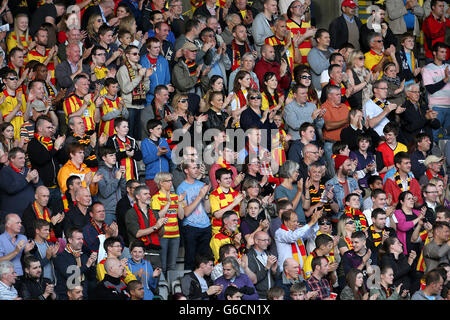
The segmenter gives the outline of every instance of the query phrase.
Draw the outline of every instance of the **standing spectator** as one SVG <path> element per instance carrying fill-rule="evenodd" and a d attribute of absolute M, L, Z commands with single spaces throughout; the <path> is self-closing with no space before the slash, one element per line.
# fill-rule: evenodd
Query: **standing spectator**
<path fill-rule="evenodd" d="M 186 270 L 194 270 L 195 257 L 199 254 L 205 254 L 209 252 L 208 240 L 211 238 L 211 223 L 208 214 L 211 210 L 209 201 L 205 199 L 210 189 L 210 186 L 198 180 L 200 173 L 200 165 L 191 160 L 182 161 L 181 167 L 187 178 L 177 187 L 176 192 L 178 195 L 185 194 L 184 200 L 182 202 L 184 212 L 183 227 L 183 233 L 185 253 L 185 264 L 184 266 Z"/>
<path fill-rule="evenodd" d="M 104 101 L 100 111 L 100 117 L 101 115 L 99 132 L 100 136 L 105 136 L 109 137 L 114 135 L 116 131 L 114 127 L 114 120 L 120 117 L 128 118 L 128 111 L 120 97 L 119 98 L 117 94 L 119 90 L 119 85 L 117 79 L 112 77 L 105 78 L 104 84 L 103 84 L 106 91 Z"/>
<path fill-rule="evenodd" d="M 231 285 L 235 286 L 242 290 L 244 294 L 242 298 L 244 300 L 258 300 L 258 295 L 254 286 L 249 277 L 245 273 L 241 273 L 239 264 L 236 258 L 230 256 L 226 258 L 222 261 L 223 269 L 223 275 L 214 281 L 214 284 L 223 287 L 222 292 L 218 296 L 218 300 L 225 300 L 224 293 L 226 288 Z"/>
<path fill-rule="evenodd" d="M 119 234 L 123 240 L 123 242 L 126 249 L 129 245 L 127 227 L 125 221 L 125 217 L 128 210 L 132 208 L 135 202 L 134 195 L 134 191 L 140 184 L 137 180 L 131 179 L 126 182 L 126 193 L 119 201 L 116 206 L 116 216 Z"/>
<path fill-rule="evenodd" d="M 14 285 L 16 284 L 17 275 L 14 270 L 14 266 L 11 262 L 7 261 L 1 261 L 0 264 L 0 300 L 22 300 L 22 298 L 18 296 L 18 293 Z"/>
<path fill-rule="evenodd" d="M 401 117 L 402 120 L 400 124 L 403 137 L 406 139 L 407 146 L 414 144 L 414 139 L 418 137 L 418 134 L 423 132 L 432 138 L 432 131 L 440 128 L 440 122 L 437 118 L 438 116 L 438 112 L 428 108 L 420 99 L 420 86 L 414 82 L 405 87 L 405 91 L 407 99 L 402 107 L 406 108 Z M 420 178 L 420 175 L 415 177 Z"/>
<path fill-rule="evenodd" d="M 35 188 L 42 184 L 36 169 L 30 169 L 25 166 L 25 151 L 18 147 L 14 147 L 8 153 L 9 165 L 3 167 L 0 171 L 0 209 L 2 213 L 1 221 L 5 217 L 3 216 L 9 213 L 15 213 L 21 216 L 26 207 L 34 201 Z"/>
<path fill-rule="evenodd" d="M 141 111 L 144 107 L 146 103 L 146 93 L 150 87 L 150 77 L 153 73 L 153 68 L 144 68 L 138 63 L 140 58 L 139 53 L 139 49 L 135 46 L 129 45 L 123 54 L 125 55 L 124 64 L 119 69 L 116 76 L 120 86 L 122 94 L 121 97 L 129 113 L 129 118 L 130 136 L 138 140 L 141 138 L 140 117 Z"/>
<path fill-rule="evenodd" d="M 233 39 L 230 45 L 227 46 L 226 52 L 232 64 L 231 67 L 231 71 L 234 71 L 240 67 L 245 53 L 251 53 L 253 57 L 253 52 L 251 48 L 248 43 L 247 31 L 245 25 L 240 24 L 233 27 L 232 31 Z M 230 79 L 230 83 L 232 83 L 231 78 Z"/>
<path fill-rule="evenodd" d="M 75 193 L 75 197 L 76 205 L 70 210 L 65 214 L 64 227 L 64 233 L 67 238 L 67 233 L 70 228 L 75 227 L 81 229 L 85 227 L 89 222 L 90 218 L 88 208 L 92 205 L 92 200 L 91 195 L 88 189 L 81 186 Z"/>
<path fill-rule="evenodd" d="M 252 88 L 256 90 L 259 90 L 259 82 L 258 77 L 255 72 L 253 72 L 255 65 L 255 58 L 253 54 L 249 52 L 246 53 L 241 56 L 241 62 L 240 66 L 233 71 L 231 73 L 229 77 L 228 86 L 228 93 L 229 93 L 233 92 L 234 88 L 233 87 L 234 81 L 237 75 L 240 71 L 245 71 L 249 72 L 251 77 L 250 80 L 250 88 Z"/>
<path fill-rule="evenodd" d="M 346 66 L 346 73 L 348 77 L 348 86 L 353 87 L 352 93 L 348 98 L 348 102 L 353 109 L 361 109 L 364 104 L 369 100 L 372 93 L 372 84 L 375 80 L 372 73 L 364 66 L 365 57 L 362 51 L 354 50 L 349 56 Z"/>
<path fill-rule="evenodd" d="M 276 0 L 264 0 L 264 7 L 263 11 L 258 14 L 254 19 L 252 23 L 252 34 L 254 39 L 255 45 L 257 51 L 259 56 L 262 55 L 262 47 L 265 42 L 266 38 L 273 36 L 272 28 L 274 25 L 278 8 Z"/>
<path fill-rule="evenodd" d="M 92 282 L 95 278 L 95 263 L 97 259 L 97 252 L 93 252 L 89 255 L 81 251 L 83 243 L 83 234 L 81 229 L 75 228 L 70 228 L 66 234 L 66 237 L 68 242 L 65 250 L 58 254 L 54 261 L 57 282 L 56 280 L 55 292 L 58 300 L 63 300 L 67 299 L 67 289 L 73 289 L 73 285 L 81 285 L 83 288 L 83 296 L 88 298 L 88 282 Z M 70 266 L 75 266 L 79 271 L 77 278 L 70 278 L 72 281 L 68 281 L 73 272 L 74 268 Z"/>
<path fill-rule="evenodd" d="M 58 49 L 56 45 L 51 48 L 47 48 L 49 40 L 49 31 L 43 27 L 39 27 L 37 31 L 34 34 L 33 39 L 36 43 L 36 47 L 28 52 L 27 57 L 25 61 L 28 63 L 34 60 L 44 64 L 47 68 L 50 74 L 51 83 L 55 86 L 56 85 L 55 72 L 55 68 L 59 63 L 57 55 L 57 51 Z"/>
<path fill-rule="evenodd" d="M 396 59 L 399 65 L 399 76 L 401 81 L 406 80 L 405 85 L 414 84 L 415 80 L 419 80 L 422 69 L 419 65 L 418 60 L 415 56 L 414 52 L 415 38 L 412 34 L 408 33 L 404 33 L 400 38 L 400 50 L 396 54 Z"/>
<path fill-rule="evenodd" d="M 269 289 L 275 285 L 275 279 L 282 275 L 279 270 L 276 256 L 271 255 L 267 250 L 270 241 L 270 237 L 268 233 L 263 231 L 257 231 L 254 236 L 254 244 L 251 249 L 247 252 L 248 262 L 248 267 L 257 276 L 257 282 L 254 284 L 257 292 L 260 299 L 265 299 Z"/>
<path fill-rule="evenodd" d="M 124 272 L 124 268 L 121 262 L 116 258 L 108 258 L 105 263 L 105 269 L 106 273 L 104 279 L 99 282 L 96 286 L 93 299 L 96 300 L 128 300 L 129 296 L 125 290 L 127 285 L 121 279 Z"/>
<path fill-rule="evenodd" d="M 408 152 L 407 146 L 402 143 L 397 141 L 397 138 L 400 132 L 400 128 L 396 122 L 389 122 L 384 126 L 383 131 L 385 139 L 385 142 L 380 143 L 376 149 L 377 167 L 379 174 L 382 178 L 391 174 L 393 168 L 395 168 L 394 162 L 394 158 L 397 153 L 402 152 Z"/>
<path fill-rule="evenodd" d="M 262 88 L 264 83 L 263 79 L 266 72 L 271 72 L 275 73 L 278 84 L 277 90 L 282 91 L 288 89 L 290 84 L 291 78 L 288 67 L 288 63 L 283 59 L 279 64 L 275 59 L 275 48 L 268 44 L 263 44 L 261 48 L 261 59 L 255 64 L 254 71 L 258 78 L 259 82 L 259 88 Z M 267 0 L 272 1 L 274 0 Z"/>
<path fill-rule="evenodd" d="M 172 162 L 171 157 L 171 151 L 166 139 L 162 137 L 162 124 L 160 120 L 152 119 L 147 122 L 147 130 L 149 133 L 149 138 L 144 140 L 141 145 L 143 161 L 145 165 L 145 181 L 152 195 L 156 194 L 158 191 L 158 187 L 154 180 L 157 173 L 162 172 L 171 172 L 170 167 Z"/>
<path fill-rule="evenodd" d="M 429 108 L 437 112 L 437 120 L 439 120 L 441 124 L 441 128 L 437 130 L 433 130 L 433 135 L 435 142 L 439 139 L 448 139 L 449 135 L 450 119 L 450 113 L 449 109 L 450 101 L 449 64 L 445 63 L 448 47 L 445 43 L 437 42 L 432 48 L 433 58 L 433 62 L 426 65 L 422 70 L 423 84 L 425 87 L 428 94 Z"/>
<path fill-rule="evenodd" d="M 422 18 L 424 15 L 424 11 L 422 7 L 417 0 L 410 0 L 406 1 L 402 0 L 389 0 L 385 2 L 386 7 L 386 11 L 390 28 L 391 28 L 393 33 L 397 36 L 401 35 L 408 31 L 413 32 L 414 36 L 419 36 L 420 31 L 419 22 L 418 18 Z"/>
<path fill-rule="evenodd" d="M 214 257 L 206 255 L 197 255 L 195 261 L 195 268 L 192 272 L 185 274 L 181 280 L 181 284 L 182 292 L 188 300 L 213 300 L 217 299 L 217 295 L 221 293 L 223 289 L 224 289 L 222 285 L 215 285 L 210 277 L 214 264 Z"/>
<path fill-rule="evenodd" d="M 450 20 L 446 18 L 446 14 L 444 10 L 445 6 L 445 0 L 434 0 L 430 2 L 431 11 L 430 15 L 423 20 L 422 29 L 425 37 L 424 41 L 425 57 L 427 58 L 427 62 L 431 62 L 434 58 L 432 51 L 432 49 L 435 43 L 440 42 L 445 43 L 445 37 L 446 29 L 450 27 Z M 447 62 L 450 58 L 449 50 L 447 49 L 446 61 L 447 59 Z"/>
<path fill-rule="evenodd" d="M 312 273 L 310 277 L 306 280 L 308 292 L 315 291 L 319 292 L 316 300 L 335 300 L 330 297 L 331 291 L 331 287 L 329 281 L 325 278 L 328 274 L 328 266 L 329 266 L 327 258 L 324 256 L 318 256 L 313 259 L 311 263 Z"/>
<path fill-rule="evenodd" d="M 318 29 L 315 34 L 314 38 L 317 44 L 316 46 L 312 48 L 308 54 L 307 59 L 308 63 L 311 67 L 312 79 L 312 83 L 316 90 L 321 90 L 320 79 L 321 73 L 329 67 L 329 59 L 331 54 L 336 50 L 330 47 L 330 36 L 329 32 L 325 29 Z"/>
<path fill-rule="evenodd" d="M 219 231 L 212 236 L 210 243 L 210 247 L 214 256 L 216 262 L 218 262 L 220 255 L 220 249 L 223 245 L 228 244 L 232 244 L 236 249 L 236 251 L 241 248 L 242 236 L 238 229 L 239 219 L 237 215 L 234 211 L 226 211 L 223 215 L 221 219 L 222 226 Z"/>
<path fill-rule="evenodd" d="M 425 245 L 423 249 L 423 253 L 426 265 L 426 270 L 432 270 L 436 268 L 439 263 L 449 263 L 450 255 L 449 240 L 448 242 L 450 228 L 449 224 L 445 222 L 436 222 L 433 228 L 433 240 L 429 243 Z"/>
<path fill-rule="evenodd" d="M 341 4 L 341 9 L 343 14 L 339 17 L 333 20 L 330 24 L 328 30 L 330 30 L 330 40 L 331 38 L 330 46 L 333 48 L 340 48 L 345 43 L 349 42 L 354 46 L 355 50 L 359 50 L 360 46 L 360 39 L 361 37 L 360 32 L 362 25 L 361 20 L 357 17 L 356 12 L 357 3 L 353 0 L 344 0 Z"/>
<path fill-rule="evenodd" d="M 106 213 L 105 223 L 109 225 L 113 222 L 117 221 L 117 217 L 115 215 L 117 202 L 120 200 L 125 192 L 125 184 L 126 180 L 125 173 L 125 167 L 121 166 L 119 170 L 116 166 L 116 150 L 103 147 L 99 150 L 99 154 L 102 160 L 102 164 L 99 166 L 98 173 L 102 175 L 103 178 L 98 182 L 98 200 L 104 205 Z"/>
<path fill-rule="evenodd" d="M 425 301 L 429 300 L 433 301 L 434 300 L 442 300 L 442 297 L 440 296 L 443 286 L 444 280 L 440 273 L 436 270 L 432 270 L 425 275 L 425 289 L 415 292 L 411 298 L 411 300 L 425 300 Z"/>
<path fill-rule="evenodd" d="M 164 228 L 162 228 L 167 221 L 167 218 L 156 216 L 153 213 L 151 209 L 151 195 L 147 186 L 143 185 L 139 185 L 134 191 L 135 202 L 132 208 L 127 211 L 125 218 L 126 227 L 130 243 L 135 240 L 138 239 L 144 242 L 146 253 L 150 253 L 154 254 L 150 258 L 153 267 L 161 266 L 161 259 L 160 255 L 161 251 L 161 247 L 159 239 L 164 233 Z"/>
<path fill-rule="evenodd" d="M 18 291 L 20 297 L 25 300 L 56 300 L 56 295 L 54 291 L 54 283 L 49 279 L 42 276 L 42 271 L 41 262 L 36 257 L 32 256 L 26 256 L 23 260 L 24 271 L 25 271 L 24 275 L 16 286 L 20 289 Z"/>

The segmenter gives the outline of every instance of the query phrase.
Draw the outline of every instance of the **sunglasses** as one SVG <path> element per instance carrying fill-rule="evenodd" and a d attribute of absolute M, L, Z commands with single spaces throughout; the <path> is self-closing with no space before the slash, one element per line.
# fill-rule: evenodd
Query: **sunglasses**
<path fill-rule="evenodd" d="M 351 220 L 347 222 L 345 223 L 347 224 L 354 224 L 354 222 L 355 221 Z"/>
<path fill-rule="evenodd" d="M 262 97 L 260 96 L 252 96 L 251 95 L 250 100 L 262 99 Z"/>
<path fill-rule="evenodd" d="M 10 81 L 18 80 L 18 77 L 7 77 L 7 79 L 12 80 Z"/>
<path fill-rule="evenodd" d="M 319 225 L 331 225 L 332 223 L 328 221 L 324 222 L 319 223 Z"/>
<path fill-rule="evenodd" d="M 188 102 L 188 99 L 180 99 L 179 102 L 184 103 Z"/>
<path fill-rule="evenodd" d="M 139 52 L 135 52 L 131 53 L 128 54 L 135 56 L 139 55 Z"/>
<path fill-rule="evenodd" d="M 366 58 L 363 56 L 358 57 L 359 60 L 364 60 Z"/>
<path fill-rule="evenodd" d="M 312 80 L 312 76 L 301 76 L 301 79 L 307 79 Z"/>

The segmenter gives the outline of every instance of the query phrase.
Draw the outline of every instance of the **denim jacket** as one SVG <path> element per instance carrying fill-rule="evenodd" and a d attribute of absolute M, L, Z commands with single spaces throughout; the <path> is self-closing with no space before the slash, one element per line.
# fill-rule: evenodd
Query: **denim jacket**
<path fill-rule="evenodd" d="M 337 176 L 334 176 L 334 177 L 326 182 L 326 185 L 330 185 L 335 188 L 333 188 L 334 198 L 333 200 L 338 203 L 339 207 L 339 211 L 337 215 L 333 215 L 333 218 L 340 218 L 344 211 L 345 203 L 345 194 L 343 186 L 338 182 Z M 355 191 L 355 190 L 359 190 L 358 182 L 353 178 L 349 177 L 347 177 L 347 181 L 349 186 L 349 192 L 351 193 Z M 360 201 L 362 204 L 362 197 L 360 194 Z"/>

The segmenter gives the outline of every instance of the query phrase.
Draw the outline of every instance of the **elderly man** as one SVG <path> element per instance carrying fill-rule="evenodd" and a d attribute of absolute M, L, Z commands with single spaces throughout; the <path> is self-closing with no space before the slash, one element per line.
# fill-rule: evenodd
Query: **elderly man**
<path fill-rule="evenodd" d="M 406 86 L 405 90 L 407 98 L 405 102 L 402 106 L 405 110 L 402 115 L 401 128 L 403 135 L 406 139 L 407 145 L 413 143 L 418 134 L 422 132 L 426 133 L 428 136 L 432 137 L 432 130 L 440 129 L 440 122 L 437 118 L 438 113 L 429 108 L 426 104 L 420 102 L 420 88 L 419 84 L 413 83 Z"/>
<path fill-rule="evenodd" d="M 397 39 L 394 35 L 387 22 L 384 21 L 386 13 L 382 7 L 376 5 L 372 5 L 367 8 L 369 14 L 371 14 L 367 20 L 367 23 L 362 25 L 360 29 L 360 43 L 361 51 L 365 53 L 370 50 L 368 39 L 369 34 L 373 32 L 379 32 L 382 34 L 384 47 L 389 48 L 391 44 L 397 47 Z"/>
<path fill-rule="evenodd" d="M 15 273 L 19 276 L 23 276 L 23 271 L 21 262 L 21 258 L 24 253 L 26 254 L 32 250 L 35 245 L 33 241 L 27 241 L 27 239 L 21 232 L 22 226 L 21 222 L 21 218 L 16 214 L 8 214 L 5 219 L 5 232 L 0 235 L 0 262 L 9 261 L 13 264 Z"/>
<path fill-rule="evenodd" d="M 294 283 L 301 283 L 304 279 L 299 272 L 300 266 L 298 262 L 293 258 L 287 258 L 283 263 L 281 277 L 276 278 L 275 286 L 283 289 L 285 294 L 284 295 L 286 301 L 290 295 L 290 289 Z"/>
<path fill-rule="evenodd" d="M 5 214 L 10 213 L 15 213 L 21 216 L 27 206 L 34 201 L 35 188 L 42 184 L 39 177 L 38 171 L 35 169 L 30 169 L 25 166 L 25 151 L 18 147 L 14 147 L 8 153 L 9 165 L 3 167 L 0 171 L 0 210 L 3 214 L 0 218 L 4 217 Z"/>
<path fill-rule="evenodd" d="M 76 76 L 82 73 L 90 74 L 90 69 L 88 65 L 83 65 L 83 62 L 81 58 L 81 51 L 78 44 L 73 43 L 69 43 L 66 47 L 66 59 L 61 61 L 61 63 L 56 66 L 55 71 L 55 76 L 57 80 L 57 89 L 68 88 L 69 92 L 73 91 L 74 80 Z"/>
<path fill-rule="evenodd" d="M 210 245 L 212 251 L 214 255 L 215 261 L 218 262 L 219 258 L 219 250 L 222 245 L 229 243 L 233 244 L 238 250 L 241 246 L 242 235 L 238 229 L 239 221 L 239 217 L 236 212 L 232 211 L 226 211 L 222 216 L 222 228 L 211 238 Z"/>
<path fill-rule="evenodd" d="M 104 264 L 106 273 L 104 279 L 98 283 L 95 289 L 95 300 L 129 300 L 129 295 L 126 291 L 126 284 L 122 282 L 121 278 L 124 272 L 124 268 L 122 263 L 116 258 L 108 258 Z"/>
<path fill-rule="evenodd" d="M 330 37 L 331 39 L 330 46 L 337 49 L 341 48 L 342 45 L 348 42 L 354 46 L 355 50 L 359 50 L 360 46 L 359 42 L 360 40 L 360 31 L 362 26 L 362 22 L 358 17 L 356 13 L 357 3 L 353 0 L 344 0 L 341 4 L 342 15 L 333 20 L 330 24 L 328 29 L 330 32 Z"/>
<path fill-rule="evenodd" d="M 323 88 L 321 93 L 321 97 L 320 101 L 323 103 L 327 100 L 328 93 L 327 95 L 328 90 L 327 89 L 331 86 L 338 86 L 341 90 L 341 102 L 349 106 L 350 105 L 347 99 L 352 95 L 353 91 L 353 87 L 348 87 L 348 82 L 344 80 L 345 73 L 343 73 L 343 69 L 342 65 L 343 63 L 343 59 L 344 58 L 340 59 L 342 64 L 332 64 L 328 67 L 329 81 Z"/>
<path fill-rule="evenodd" d="M 36 220 L 41 219 L 46 220 L 50 225 L 49 236 L 47 240 L 52 243 L 56 243 L 57 239 L 62 237 L 64 213 L 58 213 L 54 212 L 47 207 L 50 197 L 50 192 L 48 188 L 44 186 L 40 186 L 36 188 L 35 197 L 35 201 L 27 207 L 23 213 L 23 225 L 25 229 L 25 233 L 28 238 L 33 239 L 35 238 L 35 224 Z"/>
<path fill-rule="evenodd" d="M 90 217 L 88 213 L 88 209 L 92 203 L 91 193 L 88 189 L 84 187 L 80 187 L 75 194 L 75 198 L 76 204 L 74 208 L 68 211 L 65 215 L 64 231 L 67 238 L 67 231 L 71 228 L 75 227 L 81 229 L 89 223 Z"/>
<path fill-rule="evenodd" d="M 80 53 L 83 53 L 83 42 L 79 41 L 81 40 L 81 32 L 79 28 L 74 26 L 66 32 L 67 38 L 65 42 L 58 45 L 58 57 L 61 61 L 66 60 L 67 57 L 66 52 L 67 49 L 69 44 L 77 44 L 80 50 Z M 86 58 L 90 53 L 90 48 L 88 48 L 85 52 L 82 58 Z"/>
<path fill-rule="evenodd" d="M 18 292 L 14 286 L 16 282 L 17 275 L 14 270 L 14 266 L 11 262 L 7 261 L 2 261 L 0 264 L 0 300 L 22 300 L 22 298 L 18 296 Z"/>
<path fill-rule="evenodd" d="M 444 163 L 444 157 L 439 157 L 435 155 L 429 155 L 429 157 L 428 155 L 423 163 L 426 169 L 426 170 L 423 176 L 417 177 L 418 180 L 420 185 L 423 186 L 427 184 L 432 178 L 436 178 L 441 179 L 444 181 L 444 185 L 446 185 L 448 179 L 447 175 L 443 176 L 441 175 L 442 171 L 442 166 Z"/>
<path fill-rule="evenodd" d="M 224 21 L 226 26 L 221 34 L 222 38 L 227 46 L 231 44 L 234 38 L 233 32 L 231 31 L 235 28 L 234 27 L 242 23 L 242 21 L 239 15 L 235 13 L 231 13 L 226 16 Z M 247 33 L 247 28 L 246 31 Z"/>
<path fill-rule="evenodd" d="M 382 34 L 378 32 L 370 34 L 367 41 L 371 51 L 365 52 L 365 59 L 364 66 L 375 74 L 379 72 L 381 77 L 383 71 L 383 67 L 385 62 L 390 61 L 396 63 L 395 51 L 395 47 L 391 44 L 388 49 L 384 49 L 383 38 Z"/>

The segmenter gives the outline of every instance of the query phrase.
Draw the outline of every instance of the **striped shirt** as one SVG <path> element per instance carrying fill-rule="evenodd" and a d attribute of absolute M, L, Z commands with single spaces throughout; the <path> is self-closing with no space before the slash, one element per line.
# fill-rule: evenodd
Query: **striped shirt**
<path fill-rule="evenodd" d="M 310 22 L 301 21 L 301 25 L 299 25 L 294 21 L 289 19 L 286 23 L 287 29 L 291 31 L 291 39 L 293 39 L 296 34 L 303 34 L 308 30 L 306 29 L 311 28 Z M 307 39 L 302 42 L 299 46 L 299 50 L 302 58 L 301 59 L 301 63 L 307 65 L 308 65 L 307 58 L 308 55 L 312 47 L 311 39 Z"/>
<path fill-rule="evenodd" d="M 170 194 L 170 205 L 168 210 L 165 216 L 168 220 L 164 227 L 165 232 L 163 238 L 175 238 L 180 236 L 179 230 L 178 219 L 178 195 L 174 194 Z M 151 202 L 151 206 L 152 210 L 159 211 L 167 205 L 167 195 L 160 191 L 153 196 Z"/>
<path fill-rule="evenodd" d="M 215 212 L 225 208 L 232 203 L 239 192 L 234 190 L 231 187 L 227 193 L 223 192 L 220 186 L 210 194 L 209 200 L 210 200 L 211 213 L 215 213 Z M 222 219 L 217 219 L 213 216 L 211 221 L 212 225 L 212 234 L 214 235 L 219 232 L 219 231 L 222 226 Z M 239 210 L 240 206 L 238 205 L 231 210 L 235 211 L 239 218 Z M 240 220 L 239 223 L 240 225 Z"/>
<path fill-rule="evenodd" d="M 68 117 L 73 113 L 79 110 L 83 104 L 83 99 L 74 93 L 72 95 L 65 99 L 63 107 L 66 117 L 66 122 L 68 121 Z M 84 122 L 86 132 L 93 130 L 95 130 L 94 114 L 95 112 L 95 105 L 91 99 L 89 106 L 85 108 L 85 109 L 81 116 Z"/>
<path fill-rule="evenodd" d="M 13 300 L 18 297 L 18 293 L 14 286 L 12 285 L 9 287 L 1 281 L 0 282 L 0 300 Z"/>
<path fill-rule="evenodd" d="M 29 61 L 35 60 L 43 64 L 48 57 L 48 56 L 51 49 L 46 49 L 45 54 L 46 55 L 41 55 L 36 49 L 32 49 L 34 50 L 29 51 L 27 56 L 26 59 L 26 63 L 31 62 Z M 55 66 L 52 58 L 46 66 L 51 75 L 51 82 L 55 87 L 56 85 L 55 72 Z"/>
<path fill-rule="evenodd" d="M 115 98 L 117 99 L 112 100 L 106 97 L 105 98 L 102 107 L 100 110 L 101 119 L 100 124 L 100 130 L 99 134 L 105 133 L 108 137 L 113 136 L 116 132 L 114 128 L 114 118 L 110 120 L 103 120 L 103 117 L 109 113 L 115 110 L 119 110 L 118 106 L 121 100 L 120 96 Z"/>

